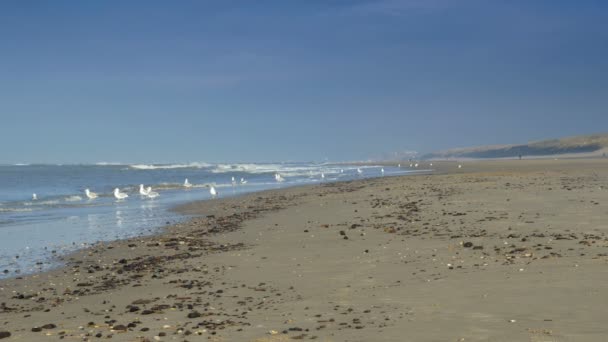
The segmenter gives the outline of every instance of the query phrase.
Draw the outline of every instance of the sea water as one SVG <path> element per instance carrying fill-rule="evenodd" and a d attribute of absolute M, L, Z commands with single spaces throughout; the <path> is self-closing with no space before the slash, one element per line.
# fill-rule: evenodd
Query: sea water
<path fill-rule="evenodd" d="M 192 201 L 210 199 L 209 186 L 213 185 L 222 197 L 257 191 L 297 185 L 383 176 L 380 166 L 362 166 L 307 163 L 249 164 L 217 164 L 193 163 L 189 164 L 120 165 L 108 164 L 84 165 L 0 165 L 0 278 L 10 277 L 47 270 L 58 265 L 56 257 L 101 241 L 107 241 L 152 234 L 169 222 L 174 223 L 186 218 L 168 210 L 174 206 Z M 150 187 L 161 195 L 154 199 L 139 195 L 139 183 Z M 423 171 L 384 166 L 384 176 Z M 130 196 L 123 200 L 116 200 L 112 193 L 116 187 Z M 87 188 L 99 195 L 96 199 L 89 200 L 83 191 Z M 276 182 L 275 173 L 280 174 L 285 181 Z M 193 186 L 188 188 L 183 185 L 186 177 Z M 247 181 L 241 185 L 241 178 Z"/>

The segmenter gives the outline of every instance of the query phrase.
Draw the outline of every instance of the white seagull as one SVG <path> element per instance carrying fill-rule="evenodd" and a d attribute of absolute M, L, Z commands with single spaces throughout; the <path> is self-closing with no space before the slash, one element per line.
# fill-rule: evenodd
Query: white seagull
<path fill-rule="evenodd" d="M 401 168 L 401 164 L 398 164 L 398 168 Z"/>
<path fill-rule="evenodd" d="M 385 172 L 384 168 L 381 168 L 381 172 L 383 176 Z"/>
<path fill-rule="evenodd" d="M 183 185 L 184 187 L 188 188 L 192 187 L 192 185 L 189 181 L 188 178 L 186 178 Z"/>
<path fill-rule="evenodd" d="M 459 164 L 458 167 L 460 170 L 462 167 L 462 165 Z"/>
<path fill-rule="evenodd" d="M 214 186 L 210 186 L 210 190 L 209 191 L 212 197 L 215 198 L 218 194 L 218 193 L 215 188 Z"/>
<path fill-rule="evenodd" d="M 417 163 L 413 165 L 415 166 L 413 167 L 416 167 L 417 168 L 419 164 Z"/>
<path fill-rule="evenodd" d="M 323 172 L 321 174 L 321 178 L 322 180 L 325 179 L 325 176 Z"/>
<path fill-rule="evenodd" d="M 278 173 L 276 173 L 275 176 L 275 180 L 278 182 L 283 182 L 285 179 Z"/>
<path fill-rule="evenodd" d="M 85 194 L 88 199 L 94 199 L 98 197 L 98 195 L 96 193 L 92 192 L 87 188 L 86 190 L 85 188 Z"/>
<path fill-rule="evenodd" d="M 115 198 L 120 200 L 129 197 L 128 194 L 122 192 L 121 193 L 119 188 L 115 188 L 113 193 Z"/>
<path fill-rule="evenodd" d="M 34 193 L 32 195 L 32 200 L 37 200 L 38 198 L 37 199 L 37 195 L 38 194 Z"/>
<path fill-rule="evenodd" d="M 149 185 L 145 190 L 147 194 L 146 196 L 149 198 L 155 198 L 159 196 L 160 194 L 158 192 L 152 191 L 152 189 Z"/>
<path fill-rule="evenodd" d="M 247 184 L 247 179 L 246 181 L 243 177 L 242 179 L 241 177 L 240 182 L 242 185 Z"/>
<path fill-rule="evenodd" d="M 363 171 L 359 168 L 357 168 L 357 173 L 360 175 L 362 175 Z"/>
<path fill-rule="evenodd" d="M 140 184 L 139 187 L 139 194 L 143 196 L 148 196 L 151 190 L 151 187 L 149 187 L 146 189 L 145 189 L 143 184 Z"/>
<path fill-rule="evenodd" d="M 232 176 L 231 181 L 231 183 L 233 187 L 236 186 L 236 181 L 234 176 Z"/>

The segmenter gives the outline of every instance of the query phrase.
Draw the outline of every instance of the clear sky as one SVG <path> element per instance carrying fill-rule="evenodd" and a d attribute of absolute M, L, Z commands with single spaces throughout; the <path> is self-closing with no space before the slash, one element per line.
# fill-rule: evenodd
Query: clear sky
<path fill-rule="evenodd" d="M 363 159 L 384 153 L 407 150 L 424 152 L 460 146 L 525 142 L 538 139 L 608 131 L 608 1 L 524 0 L 440 0 L 164 1 L 8 1 L 0 3 L 0 163 L 35 162 L 143 162 L 333 160 Z"/>

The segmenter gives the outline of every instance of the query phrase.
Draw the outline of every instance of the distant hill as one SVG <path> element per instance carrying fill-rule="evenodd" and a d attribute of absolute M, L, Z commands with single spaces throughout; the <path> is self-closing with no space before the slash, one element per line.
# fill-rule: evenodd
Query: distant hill
<path fill-rule="evenodd" d="M 516 158 L 521 155 L 523 157 L 536 157 L 564 155 L 573 157 L 580 156 L 600 156 L 604 153 L 608 154 L 608 133 L 604 134 L 599 134 L 569 137 L 564 138 L 532 142 L 526 144 L 512 145 L 501 145 L 485 146 L 462 148 L 457 148 L 423 155 L 420 159 L 446 159 L 467 158 L 471 159 L 496 158 Z"/>

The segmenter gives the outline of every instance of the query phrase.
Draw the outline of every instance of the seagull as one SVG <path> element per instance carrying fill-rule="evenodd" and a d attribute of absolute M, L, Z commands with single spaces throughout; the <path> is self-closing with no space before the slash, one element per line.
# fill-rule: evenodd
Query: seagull
<path fill-rule="evenodd" d="M 189 188 L 193 186 L 191 185 L 193 184 L 189 183 L 188 178 L 186 178 L 183 185 L 184 187 Z"/>
<path fill-rule="evenodd" d="M 458 167 L 460 170 L 462 167 L 462 165 L 459 164 Z"/>
<path fill-rule="evenodd" d="M 321 179 L 325 179 L 325 176 L 323 172 L 321 174 Z"/>
<path fill-rule="evenodd" d="M 398 168 L 401 168 L 401 164 L 398 164 Z"/>
<path fill-rule="evenodd" d="M 362 175 L 363 171 L 359 168 L 357 168 L 357 173 L 360 175 Z"/>
<path fill-rule="evenodd" d="M 381 172 L 383 176 L 385 172 L 384 168 L 381 168 Z"/>
<path fill-rule="evenodd" d="M 86 190 L 85 188 L 85 194 L 88 199 L 94 199 L 98 197 L 98 195 L 96 193 L 92 192 L 87 188 Z"/>
<path fill-rule="evenodd" d="M 276 181 L 279 182 L 283 182 L 285 179 L 278 173 L 276 173 L 275 176 Z"/>
<path fill-rule="evenodd" d="M 209 191 L 212 197 L 215 198 L 218 194 L 218 193 L 215 188 L 214 186 L 211 186 Z"/>
<path fill-rule="evenodd" d="M 143 184 L 140 184 L 139 187 L 139 194 L 143 196 L 148 196 L 151 190 L 151 187 L 149 187 L 146 189 L 145 189 Z"/>
<path fill-rule="evenodd" d="M 247 184 L 247 180 L 246 180 L 243 178 L 241 178 L 240 182 L 242 185 Z"/>
<path fill-rule="evenodd" d="M 410 163 L 410 167 L 409 165 L 410 168 L 413 167 L 413 164 Z"/>
<path fill-rule="evenodd" d="M 413 165 L 415 166 L 413 167 L 416 167 L 417 168 L 419 164 L 417 163 Z"/>
<path fill-rule="evenodd" d="M 32 200 L 37 200 L 38 198 L 37 199 L 37 195 L 38 194 L 34 193 L 32 195 Z"/>
<path fill-rule="evenodd" d="M 342 169 L 341 168 L 340 173 L 344 173 L 344 169 Z"/>
<path fill-rule="evenodd" d="M 115 188 L 113 193 L 115 198 L 120 200 L 129 197 L 128 194 L 122 192 L 121 193 L 119 188 Z"/>
<path fill-rule="evenodd" d="M 231 180 L 232 186 L 236 186 L 236 181 L 234 176 L 232 176 Z"/>
<path fill-rule="evenodd" d="M 158 192 L 152 191 L 152 189 L 150 186 L 146 188 L 146 196 L 149 198 L 155 198 L 159 196 L 160 194 Z"/>
<path fill-rule="evenodd" d="M 432 167 L 433 165 L 433 163 L 428 164 Z"/>

